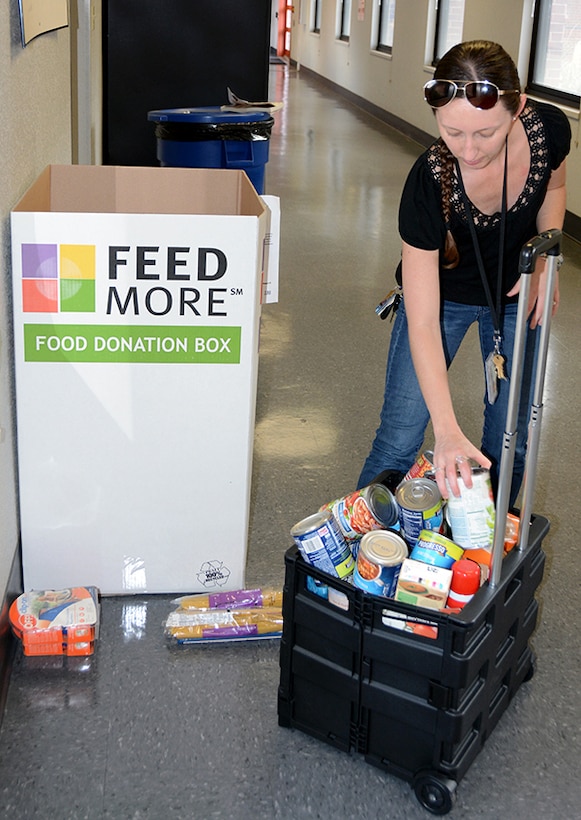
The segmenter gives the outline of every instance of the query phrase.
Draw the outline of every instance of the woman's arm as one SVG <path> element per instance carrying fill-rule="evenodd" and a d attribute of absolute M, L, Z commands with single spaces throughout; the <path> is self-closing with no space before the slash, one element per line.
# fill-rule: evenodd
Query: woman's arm
<path fill-rule="evenodd" d="M 552 229 L 562 229 L 564 220 L 566 205 L 566 160 L 560 165 L 551 175 L 543 203 L 537 215 L 536 225 L 539 233 Z M 532 278 L 529 296 L 528 313 L 531 317 L 530 326 L 533 328 L 540 324 L 545 302 L 546 284 L 546 259 L 540 258 Z M 553 315 L 557 312 L 560 298 L 558 275 L 557 276 L 553 298 Z M 517 294 L 520 289 L 520 279 L 507 295 L 512 296 Z"/>
<path fill-rule="evenodd" d="M 412 357 L 422 393 L 430 414 L 435 437 L 434 458 L 438 487 L 445 498 L 448 494 L 444 478 L 447 478 L 453 494 L 458 495 L 457 472 L 458 467 L 466 486 L 472 486 L 471 470 L 467 461 L 456 462 L 457 458 L 470 458 L 485 467 L 490 467 L 490 461 L 465 437 L 456 419 L 451 397 L 440 326 L 440 305 L 438 251 L 424 251 L 404 243 L 402 247 L 402 281 Z"/>

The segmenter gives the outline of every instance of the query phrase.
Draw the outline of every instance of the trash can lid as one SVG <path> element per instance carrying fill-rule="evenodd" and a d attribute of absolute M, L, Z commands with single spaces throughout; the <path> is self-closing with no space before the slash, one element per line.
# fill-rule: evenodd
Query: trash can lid
<path fill-rule="evenodd" d="M 238 111 L 224 110 L 219 106 L 206 106 L 208 107 L 167 109 L 148 111 L 148 120 L 154 122 L 176 122 L 200 124 L 225 124 L 230 123 L 235 124 L 265 122 L 271 119 L 271 114 L 264 111 L 256 111 L 246 112 L 242 109 Z"/>

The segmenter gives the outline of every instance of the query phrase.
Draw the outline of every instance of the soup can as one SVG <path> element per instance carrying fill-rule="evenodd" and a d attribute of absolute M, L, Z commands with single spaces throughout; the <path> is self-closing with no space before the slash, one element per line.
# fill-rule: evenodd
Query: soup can
<path fill-rule="evenodd" d="M 364 535 L 360 543 L 353 579 L 353 585 L 369 593 L 389 598 L 394 597 L 402 561 L 408 556 L 408 550 L 404 540 L 394 531 L 373 531 Z"/>
<path fill-rule="evenodd" d="M 318 569 L 335 577 L 344 578 L 350 575 L 354 568 L 354 558 L 348 543 L 339 530 L 331 512 L 327 510 L 318 512 L 300 521 L 291 528 L 291 535 L 305 561 Z"/>
<path fill-rule="evenodd" d="M 396 493 L 396 499 L 399 506 L 399 519 L 403 537 L 410 547 L 415 546 L 421 531 L 426 530 L 440 532 L 443 524 L 442 498 L 436 483 L 428 478 L 422 477 L 402 482 Z"/>
<path fill-rule="evenodd" d="M 489 471 L 481 466 L 472 466 L 472 487 L 468 488 L 459 474 L 457 478 L 460 495 L 455 497 L 450 491 L 446 507 L 446 516 L 454 542 L 466 550 L 477 549 L 492 550 L 494 536 L 495 516 L 495 506 Z"/>
<path fill-rule="evenodd" d="M 433 460 L 434 456 L 433 451 L 427 450 L 417 456 L 416 460 L 410 469 L 406 474 L 403 480 L 408 481 L 415 478 L 427 477 L 431 477 L 435 474 L 434 471 L 435 470 Z"/>
<path fill-rule="evenodd" d="M 419 534 L 418 539 L 410 554 L 410 558 L 429 564 L 446 568 L 451 568 L 455 562 L 462 558 L 464 550 L 450 539 L 439 533 L 426 530 L 422 530 Z"/>
<path fill-rule="evenodd" d="M 394 495 L 388 488 L 381 484 L 373 483 L 344 497 L 324 505 L 320 510 L 330 510 L 338 525 L 340 530 L 347 539 L 359 539 L 369 531 L 385 529 L 398 525 L 398 506 Z"/>

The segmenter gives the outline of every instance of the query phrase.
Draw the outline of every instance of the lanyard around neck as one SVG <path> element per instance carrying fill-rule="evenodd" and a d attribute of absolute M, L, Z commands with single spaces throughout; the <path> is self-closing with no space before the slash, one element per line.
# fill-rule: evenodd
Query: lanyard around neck
<path fill-rule="evenodd" d="M 471 235 L 478 267 L 493 322 L 495 338 L 500 340 L 500 323 L 502 288 L 502 281 L 506 224 L 507 202 L 507 177 L 508 155 L 508 138 L 505 139 L 505 149 L 502 197 L 497 276 L 496 297 L 496 304 L 493 300 L 482 257 L 468 198 L 465 189 L 458 160 L 455 161 L 458 181 L 462 199 Z"/>

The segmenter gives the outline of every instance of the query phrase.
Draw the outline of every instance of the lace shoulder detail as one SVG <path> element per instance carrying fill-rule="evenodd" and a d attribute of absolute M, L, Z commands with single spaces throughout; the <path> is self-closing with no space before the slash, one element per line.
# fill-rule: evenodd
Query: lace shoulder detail
<path fill-rule="evenodd" d="M 509 212 L 514 213 L 527 207 L 532 197 L 541 185 L 545 175 L 549 160 L 547 139 L 544 127 L 538 114 L 532 106 L 527 105 L 520 117 L 528 139 L 530 148 L 530 167 L 528 176 L 520 195 Z M 442 166 L 440 151 L 441 140 L 436 140 L 427 151 L 427 160 L 432 176 L 440 186 Z M 472 213 L 476 227 L 483 229 L 497 225 L 500 220 L 500 214 L 489 215 L 481 212 L 470 203 Z M 465 216 L 458 181 L 454 180 L 451 198 L 451 208 L 464 222 Z"/>

